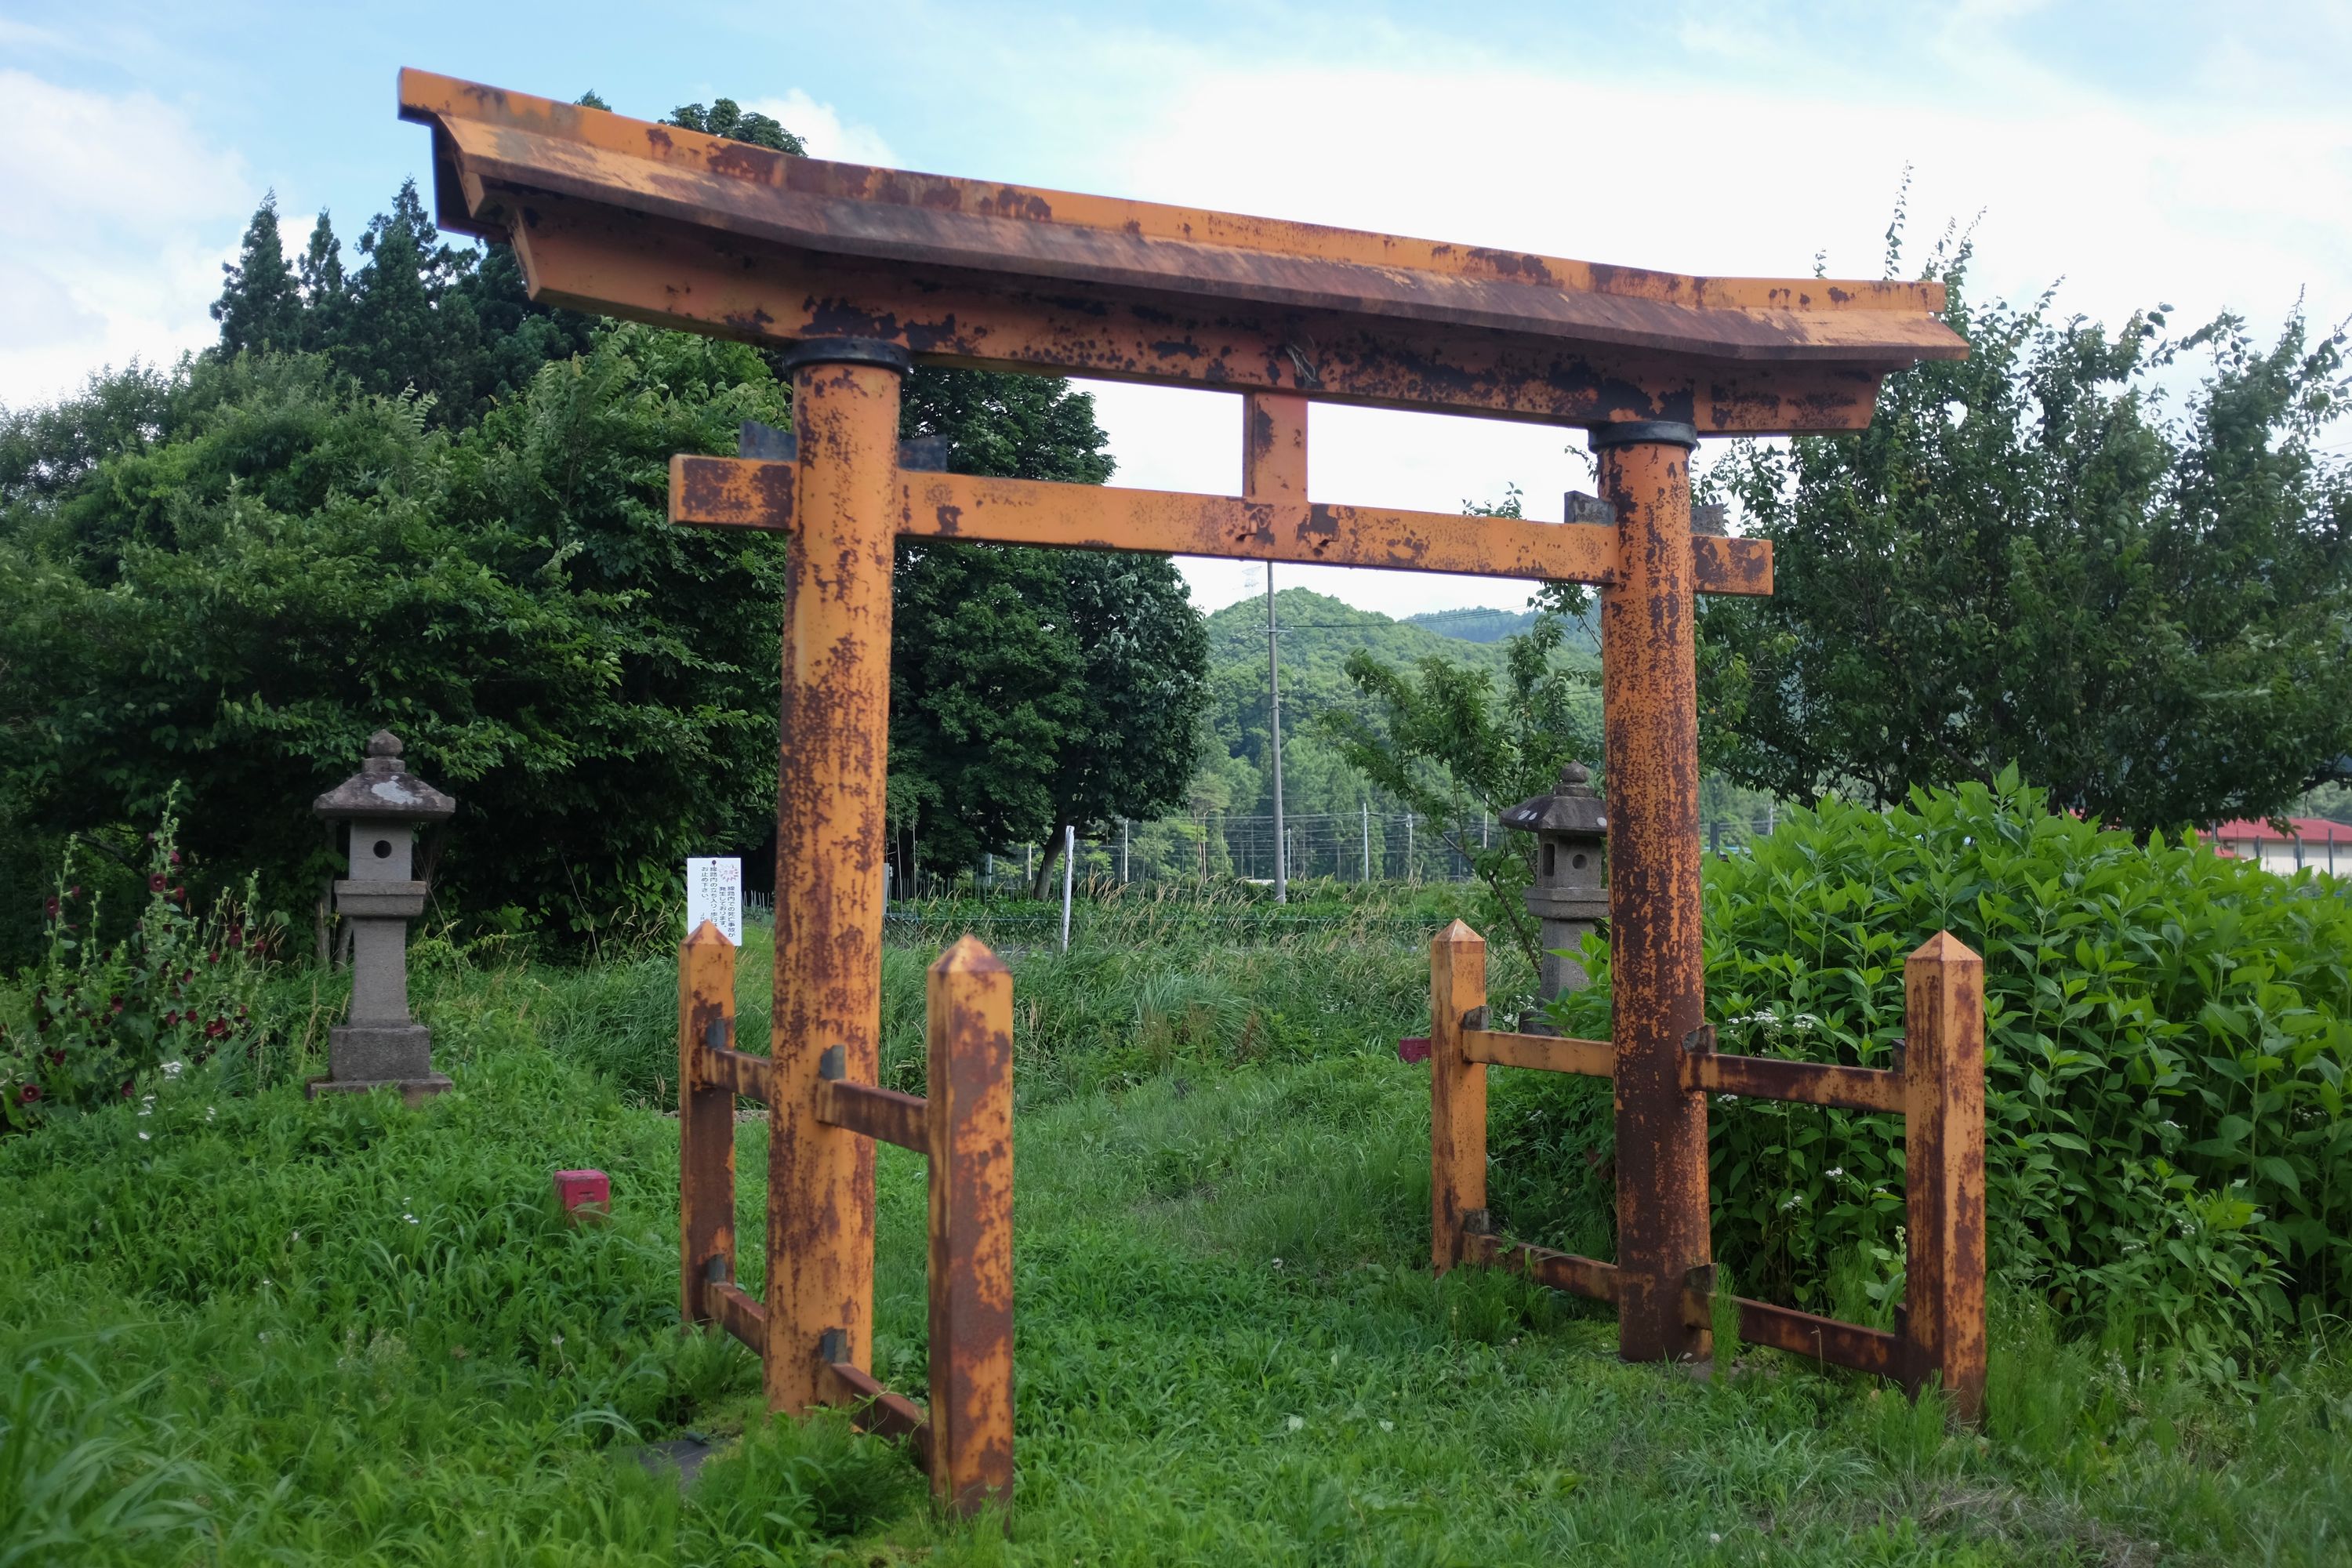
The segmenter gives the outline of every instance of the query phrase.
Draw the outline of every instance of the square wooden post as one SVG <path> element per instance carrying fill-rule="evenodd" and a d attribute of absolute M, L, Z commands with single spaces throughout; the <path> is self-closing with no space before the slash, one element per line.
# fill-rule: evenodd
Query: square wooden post
<path fill-rule="evenodd" d="M 1005 965 L 969 934 L 953 944 L 927 972 L 929 1200 L 929 1452 L 932 1493 L 944 1507 L 968 1516 L 988 1503 L 1010 1505 L 1013 1478 L 1012 1221 L 1013 1190 L 1011 976 Z"/>
<path fill-rule="evenodd" d="M 1984 1068 L 1982 960 L 1947 931 L 1933 937 L 1907 958 L 1905 967 L 1907 1258 L 1905 1326 L 1907 1384 L 1915 1394 L 1931 1379 L 1939 1383 L 1959 1420 L 1974 1423 L 1981 1416 L 1986 1373 L 1985 1279 Z"/>
<path fill-rule="evenodd" d="M 735 1244 L 733 1225 L 735 1184 L 732 1089 L 709 1082 L 700 1060 L 716 1025 L 721 1046 L 733 1046 L 736 950 L 712 921 L 705 921 L 680 944 L 678 981 L 678 1086 L 680 1162 L 681 1307 L 688 1324 L 709 1322 L 717 1317 L 706 1296 L 711 1258 L 722 1259 L 723 1279 L 734 1278 Z"/>
<path fill-rule="evenodd" d="M 1457 919 L 1433 939 L 1430 1028 L 1433 1268 L 1441 1275 L 1463 1260 L 1465 1232 L 1486 1227 L 1486 1068 L 1465 1058 L 1463 1042 L 1465 1013 L 1486 1008 L 1486 942 L 1478 933 Z"/>

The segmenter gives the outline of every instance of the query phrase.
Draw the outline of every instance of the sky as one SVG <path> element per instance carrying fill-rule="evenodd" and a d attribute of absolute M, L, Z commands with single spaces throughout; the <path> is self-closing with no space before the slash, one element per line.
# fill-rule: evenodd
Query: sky
<path fill-rule="evenodd" d="M 724 94 L 776 115 L 819 155 L 1710 275 L 1881 276 L 1888 220 L 1909 171 L 1909 268 L 1951 222 L 1974 232 L 1977 291 L 2026 303 L 2054 286 L 2056 310 L 2116 325 L 2140 306 L 2170 304 L 2176 326 L 2232 310 L 2269 334 L 2302 302 L 2320 326 L 2352 314 L 2352 5 L 2272 0 L 2263 5 L 1955 3 L 1341 4 L 1063 5 L 904 0 L 657 7 L 590 3 L 334 7 L 263 0 L 176 4 L 0 2 L 0 405 L 23 406 L 70 392 L 100 365 L 169 360 L 215 337 L 207 309 L 256 203 L 275 189 L 294 244 L 322 205 L 348 241 L 427 160 L 427 132 L 394 118 L 394 74 L 404 64 L 567 100 L 593 88 L 622 112 L 649 119 Z M 1324 405 L 1310 421 L 1310 494 L 1322 500 L 1450 510 L 1520 488 L 1529 517 L 1558 520 L 1564 489 L 1591 487 L 1579 432 Z M 1239 489 L 1239 398 L 1214 393 L 1095 385 L 1121 484 L 1228 493 Z M 1297 566 L 1280 578 L 1387 614 L 1523 601 L 1512 584 Z M 1196 603 L 1210 610 L 1264 589 L 1262 566 L 1187 561 Z"/>

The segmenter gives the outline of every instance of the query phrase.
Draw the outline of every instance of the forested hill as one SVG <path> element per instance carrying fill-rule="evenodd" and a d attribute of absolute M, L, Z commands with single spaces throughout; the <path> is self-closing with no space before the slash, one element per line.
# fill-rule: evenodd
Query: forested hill
<path fill-rule="evenodd" d="M 1506 637 L 1527 631 L 1535 620 L 1536 613 L 1533 609 L 1513 611 L 1485 607 L 1425 612 L 1407 617 L 1406 624 L 1425 628 L 1446 637 L 1480 644 L 1497 644 Z"/>
<path fill-rule="evenodd" d="M 1315 732 L 1316 715 L 1362 702 L 1345 670 L 1347 657 L 1361 648 L 1391 666 L 1409 667 L 1430 656 L 1493 673 L 1499 686 L 1507 665 L 1501 637 L 1524 628 L 1513 623 L 1489 637 L 1493 626 L 1522 619 L 1515 611 L 1485 610 L 1445 613 L 1402 622 L 1302 588 L 1278 589 L 1286 798 L 1293 811 L 1353 810 L 1364 788 Z M 1211 721 L 1224 759 L 1209 758 L 1194 785 L 1195 805 L 1245 814 L 1269 811 L 1267 769 L 1266 607 L 1263 596 L 1252 596 L 1207 616 L 1212 692 Z M 1478 641 L 1444 633 L 1454 617 L 1480 633 Z M 1560 656 L 1572 662 L 1598 662 L 1573 647 Z"/>

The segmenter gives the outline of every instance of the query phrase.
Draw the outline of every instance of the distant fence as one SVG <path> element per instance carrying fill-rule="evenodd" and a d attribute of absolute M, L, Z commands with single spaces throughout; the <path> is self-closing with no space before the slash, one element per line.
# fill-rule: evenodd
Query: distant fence
<path fill-rule="evenodd" d="M 1448 822 L 1419 813 L 1359 811 L 1285 814 L 1281 837 L 1287 849 L 1286 875 L 1297 882 L 1327 879 L 1340 882 L 1465 882 L 1474 876 L 1467 853 L 1504 842 L 1514 832 L 1483 813 Z M 1216 814 L 1120 823 L 1113 832 L 1077 839 L 1074 879 L 1081 888 L 1238 880 L 1269 884 L 1275 878 L 1276 836 L 1272 816 Z M 919 836 L 897 840 L 901 848 L 912 845 L 915 877 L 901 877 L 896 865 L 887 869 L 892 902 L 946 894 L 961 884 L 982 892 L 1018 894 L 1031 887 L 1048 850 L 1043 842 L 985 857 L 979 868 L 927 865 Z M 1741 853 L 1753 837 L 1770 832 L 1770 818 L 1721 819 L 1706 823 L 1701 844 L 1714 853 Z M 1058 897 L 1059 867 L 1055 864 L 1047 894 Z M 758 911 L 764 900 L 754 893 L 749 906 Z"/>

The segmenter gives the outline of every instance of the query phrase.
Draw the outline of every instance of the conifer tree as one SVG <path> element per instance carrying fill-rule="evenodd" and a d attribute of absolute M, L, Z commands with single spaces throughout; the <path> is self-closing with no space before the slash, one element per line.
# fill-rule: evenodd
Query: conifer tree
<path fill-rule="evenodd" d="M 299 268 L 303 310 L 301 347 L 310 351 L 325 351 L 340 342 L 341 330 L 348 301 L 348 285 L 341 258 L 340 241 L 333 229 L 328 211 L 320 209 Z"/>
<path fill-rule="evenodd" d="M 396 395 L 411 389 L 436 400 L 438 423 L 464 423 L 474 411 L 475 362 L 478 353 L 478 323 L 470 300 L 451 297 L 451 286 L 471 271 L 471 256 L 444 246 L 412 179 L 404 182 L 390 213 L 377 215 L 359 242 L 365 260 L 352 282 L 347 328 L 342 335 L 343 364 L 370 392 Z"/>
<path fill-rule="evenodd" d="M 283 253 L 274 190 L 267 194 L 245 230 L 238 261 L 221 264 L 225 278 L 224 294 L 211 306 L 211 314 L 221 325 L 221 351 L 228 355 L 243 351 L 290 351 L 299 346 L 302 308 L 292 272 Z"/>

